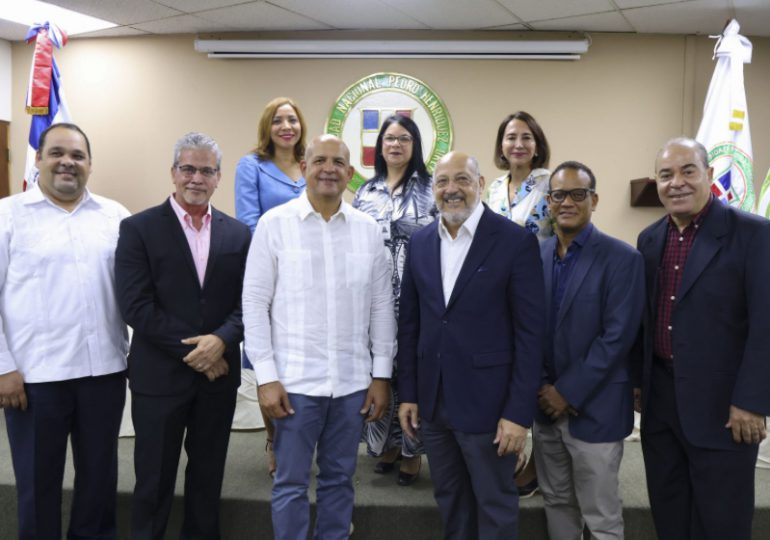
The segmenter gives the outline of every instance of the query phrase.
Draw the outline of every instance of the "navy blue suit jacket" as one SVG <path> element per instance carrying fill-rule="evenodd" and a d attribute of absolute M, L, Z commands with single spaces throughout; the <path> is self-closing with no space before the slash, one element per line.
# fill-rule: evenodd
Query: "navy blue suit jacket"
<path fill-rule="evenodd" d="M 133 391 L 154 395 L 169 395 L 182 393 L 197 383 L 212 391 L 237 388 L 240 383 L 240 356 L 239 345 L 243 338 L 243 327 L 241 315 L 241 296 L 244 268 L 251 235 L 247 226 L 212 207 L 210 251 L 204 282 L 201 287 L 187 239 L 169 200 L 162 204 L 127 218 L 121 222 L 116 254 L 116 293 L 120 310 L 127 324 L 134 329 L 128 361 L 130 387 Z M 225 357 L 229 365 L 229 374 L 209 383 L 204 375 L 195 371 L 181 360 L 195 347 L 182 344 L 181 339 L 206 334 L 218 335 L 226 345 Z"/>
<path fill-rule="evenodd" d="M 678 413 L 684 433 L 690 443 L 698 447 L 720 449 L 735 449 L 730 430 L 725 428 L 731 405 L 759 414 L 770 415 L 770 284 L 770 221 L 723 205 L 715 200 L 706 215 L 686 262 L 680 288 L 677 293 L 672 316 L 674 367 L 674 379 Z M 644 257 L 647 289 L 644 341 L 641 358 L 643 411 L 642 430 L 644 426 L 645 395 L 649 395 L 650 372 L 653 352 L 654 321 L 657 315 L 658 274 L 666 238 L 668 218 L 664 217 L 643 231 L 638 238 L 638 247 Z"/>
<path fill-rule="evenodd" d="M 618 441 L 627 436 L 633 428 L 633 391 L 630 354 L 641 324 L 644 302 L 644 269 L 641 255 L 629 245 L 602 233 L 594 227 L 581 250 L 574 267 L 558 312 L 552 311 L 552 284 L 554 253 L 557 248 L 558 237 L 553 236 L 540 246 L 546 287 L 547 324 L 555 317 L 553 343 L 545 346 L 544 383 L 551 383 L 577 412 L 578 416 L 568 415 L 570 433 L 578 439 L 593 443 Z M 538 409 L 537 422 L 548 423 L 551 419 Z"/>
<path fill-rule="evenodd" d="M 410 240 L 401 287 L 397 360 L 399 393 L 401 402 L 417 403 L 421 418 L 432 420 L 438 395 L 442 392 L 447 419 L 453 429 L 470 433 L 495 432 L 501 417 L 527 427 L 532 423 L 541 371 L 544 322 L 543 276 L 535 236 L 485 207 L 469 250 L 448 303 L 444 300 L 440 260 L 440 243 L 437 220 L 415 233 Z"/>

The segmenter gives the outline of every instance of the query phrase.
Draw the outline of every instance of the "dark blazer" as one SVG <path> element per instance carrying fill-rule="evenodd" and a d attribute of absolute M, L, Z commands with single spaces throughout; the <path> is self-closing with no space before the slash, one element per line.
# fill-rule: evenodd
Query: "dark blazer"
<path fill-rule="evenodd" d="M 195 384 L 205 382 L 205 389 L 216 390 L 236 388 L 240 382 L 240 359 L 239 344 L 244 338 L 240 304 L 244 269 L 250 238 L 248 227 L 212 207 L 210 252 L 203 287 L 201 287 L 186 237 L 169 200 L 162 204 L 122 220 L 116 252 L 116 296 L 125 322 L 134 329 L 128 361 L 130 387 L 133 391 L 154 395 L 180 394 Z M 229 365 L 229 374 L 209 383 L 203 374 L 196 372 L 181 360 L 195 347 L 180 343 L 183 338 L 214 333 L 225 342 L 227 348 L 224 356 Z"/>
<path fill-rule="evenodd" d="M 678 411 L 683 431 L 689 442 L 698 447 L 721 449 L 735 449 L 730 430 L 725 428 L 731 404 L 754 413 L 768 415 L 770 411 L 770 287 L 770 221 L 726 206 L 715 200 L 705 217 L 686 262 L 672 317 L 675 391 Z M 645 262 L 647 297 L 642 363 L 643 412 L 646 406 L 645 395 L 649 395 L 650 371 L 653 353 L 654 322 L 657 314 L 658 274 L 666 238 L 668 216 L 642 231 L 637 242 Z"/>
<path fill-rule="evenodd" d="M 593 443 L 620 441 L 633 430 L 633 391 L 630 370 L 630 352 L 640 328 L 644 304 L 644 270 L 642 256 L 626 243 L 606 235 L 593 227 L 582 248 L 574 267 L 558 312 L 552 311 L 553 260 L 558 241 L 555 235 L 540 245 L 546 288 L 547 328 L 555 317 L 553 342 L 545 345 L 544 383 L 554 384 L 557 390 L 579 414 L 568 418 L 570 433 L 578 439 Z M 551 419 L 538 409 L 537 422 L 550 423 Z"/>
<path fill-rule="evenodd" d="M 440 260 L 440 241 L 437 221 L 416 232 L 410 240 L 401 287 L 397 360 L 400 401 L 418 403 L 420 417 L 432 420 L 440 384 L 448 421 L 455 430 L 471 433 L 494 432 L 501 417 L 527 427 L 532 423 L 541 371 L 544 322 L 543 280 L 537 241 L 534 235 L 485 207 L 471 245 L 448 303 L 444 301 Z"/>

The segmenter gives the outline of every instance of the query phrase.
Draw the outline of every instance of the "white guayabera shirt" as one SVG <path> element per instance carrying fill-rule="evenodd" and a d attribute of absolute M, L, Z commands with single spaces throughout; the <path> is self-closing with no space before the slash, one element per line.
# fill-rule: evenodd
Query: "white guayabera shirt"
<path fill-rule="evenodd" d="M 51 203 L 36 186 L 23 193 L 0 200 L 0 376 L 18 369 L 27 383 L 51 382 L 114 373 L 125 370 L 128 341 L 126 326 L 120 315 L 114 293 L 114 256 L 120 221 L 130 213 L 117 202 L 85 192 L 83 199 L 71 213 Z"/>
<path fill-rule="evenodd" d="M 297 198 L 266 213 L 259 221 L 250 246 L 243 285 L 243 317 L 245 328 L 245 350 L 253 365 L 259 385 L 279 380 L 288 392 L 312 396 L 341 397 L 368 388 L 372 377 L 390 378 L 395 350 L 395 323 L 391 281 L 392 269 L 378 226 L 373 219 L 344 202 L 327 223 L 314 209 L 304 193 Z"/>

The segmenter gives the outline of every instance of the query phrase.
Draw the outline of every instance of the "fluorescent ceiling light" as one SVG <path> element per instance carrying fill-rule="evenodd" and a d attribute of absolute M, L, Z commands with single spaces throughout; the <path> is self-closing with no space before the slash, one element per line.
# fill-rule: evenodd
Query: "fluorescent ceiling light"
<path fill-rule="evenodd" d="M 82 33 L 115 27 L 117 24 L 99 19 L 57 6 L 36 0 L 1 0 L 0 5 L 0 18 L 28 26 L 38 23 L 50 22 L 56 25 L 70 36 Z"/>
<path fill-rule="evenodd" d="M 209 58 L 424 58 L 469 59 L 529 59 L 578 60 L 581 54 L 586 53 L 590 45 L 590 39 L 572 40 L 362 40 L 356 39 L 340 40 L 209 40 L 195 39 L 195 51 L 208 53 Z"/>

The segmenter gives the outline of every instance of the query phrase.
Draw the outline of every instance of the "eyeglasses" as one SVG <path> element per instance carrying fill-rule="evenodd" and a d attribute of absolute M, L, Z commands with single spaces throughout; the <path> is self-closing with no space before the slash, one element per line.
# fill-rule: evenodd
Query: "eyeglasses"
<path fill-rule="evenodd" d="M 390 145 L 396 144 L 397 142 L 402 145 L 406 145 L 412 142 L 413 138 L 409 135 L 402 135 L 397 137 L 390 135 L 383 137 L 383 142 Z"/>
<path fill-rule="evenodd" d="M 564 202 L 569 195 L 573 202 L 581 202 L 586 199 L 589 193 L 594 193 L 595 189 L 578 188 L 570 190 L 554 190 L 547 192 L 552 201 L 559 203 Z"/>
<path fill-rule="evenodd" d="M 193 166 L 189 165 L 176 166 L 176 169 L 185 177 L 193 177 L 198 171 L 203 177 L 210 178 L 216 175 L 219 170 L 218 168 L 205 167 L 197 168 Z"/>

